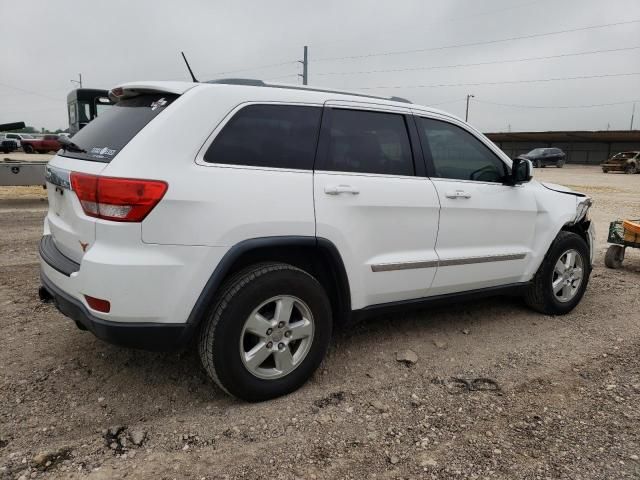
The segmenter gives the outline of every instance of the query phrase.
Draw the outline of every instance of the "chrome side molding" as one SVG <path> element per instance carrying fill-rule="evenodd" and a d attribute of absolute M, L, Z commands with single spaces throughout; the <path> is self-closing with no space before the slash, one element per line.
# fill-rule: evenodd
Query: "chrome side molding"
<path fill-rule="evenodd" d="M 423 261 L 402 262 L 381 264 L 375 264 L 371 265 L 372 272 L 380 272 L 412 269 L 441 267 L 448 266 L 454 266 L 506 261 L 520 260 L 526 258 L 526 253 L 513 254 L 497 255 L 482 257 L 470 257 L 445 260 Z"/>

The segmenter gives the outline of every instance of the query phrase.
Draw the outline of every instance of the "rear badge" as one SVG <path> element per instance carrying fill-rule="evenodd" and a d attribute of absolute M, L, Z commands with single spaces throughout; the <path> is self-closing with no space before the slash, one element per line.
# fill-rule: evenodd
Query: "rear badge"
<path fill-rule="evenodd" d="M 87 251 L 86 250 L 89 245 L 89 243 L 84 243 L 81 241 L 79 241 L 80 245 L 82 249 L 83 253 Z"/>
<path fill-rule="evenodd" d="M 160 107 L 164 107 L 167 103 L 166 99 L 164 97 L 152 103 L 151 104 L 151 109 L 152 111 Z"/>
<path fill-rule="evenodd" d="M 105 158 L 105 155 L 111 157 L 112 157 L 116 154 L 117 150 L 113 149 L 109 149 L 108 147 L 95 147 L 90 150 L 90 153 L 93 157 L 98 158 Z"/>

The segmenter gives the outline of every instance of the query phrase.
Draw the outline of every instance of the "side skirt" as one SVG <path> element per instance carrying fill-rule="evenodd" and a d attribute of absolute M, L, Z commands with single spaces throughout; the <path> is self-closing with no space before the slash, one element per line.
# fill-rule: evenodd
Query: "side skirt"
<path fill-rule="evenodd" d="M 373 305 L 368 306 L 362 309 L 352 311 L 351 321 L 356 322 L 375 316 L 392 313 L 421 309 L 443 305 L 468 301 L 495 296 L 519 296 L 524 294 L 530 282 L 525 282 L 461 292 L 406 300 Z"/>

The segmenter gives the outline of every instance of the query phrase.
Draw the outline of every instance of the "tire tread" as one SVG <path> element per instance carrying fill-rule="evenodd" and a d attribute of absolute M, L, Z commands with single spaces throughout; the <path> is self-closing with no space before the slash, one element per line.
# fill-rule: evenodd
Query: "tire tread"
<path fill-rule="evenodd" d="M 200 333 L 198 349 L 202 364 L 206 371 L 220 388 L 230 396 L 234 396 L 224 385 L 220 380 L 215 365 L 213 358 L 213 348 L 217 326 L 232 298 L 241 291 L 244 287 L 258 278 L 271 272 L 283 270 L 289 270 L 303 273 L 315 280 L 312 276 L 305 271 L 288 264 L 277 262 L 263 262 L 252 265 L 241 270 L 234 274 L 223 284 L 219 294 L 213 304 L 211 320 L 206 322 Z"/>
<path fill-rule="evenodd" d="M 524 298 L 525 302 L 529 307 L 538 312 L 549 315 L 555 315 L 559 314 L 556 307 L 545 297 L 545 289 L 546 285 L 543 276 L 549 262 L 552 261 L 550 257 L 554 252 L 557 245 L 568 240 L 575 239 L 584 242 L 582 238 L 573 232 L 565 231 L 561 231 L 552 243 L 547 252 L 544 259 L 533 278 L 529 287 L 525 293 Z M 585 291 L 588 283 L 591 268 L 586 262 L 583 283 Z"/>

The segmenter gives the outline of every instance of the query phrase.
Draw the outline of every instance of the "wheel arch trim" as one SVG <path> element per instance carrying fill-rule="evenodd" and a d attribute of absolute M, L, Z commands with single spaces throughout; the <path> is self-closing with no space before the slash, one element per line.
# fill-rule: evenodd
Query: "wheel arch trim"
<path fill-rule="evenodd" d="M 206 314 L 207 310 L 225 279 L 236 261 L 243 255 L 253 250 L 272 247 L 311 247 L 330 256 L 337 278 L 337 288 L 342 309 L 346 315 L 351 312 L 351 302 L 350 287 L 344 263 L 338 249 L 331 241 L 321 237 L 305 236 L 275 236 L 254 238 L 241 241 L 230 248 L 217 265 L 199 295 L 187 319 L 187 324 L 194 328 L 198 326 Z"/>

